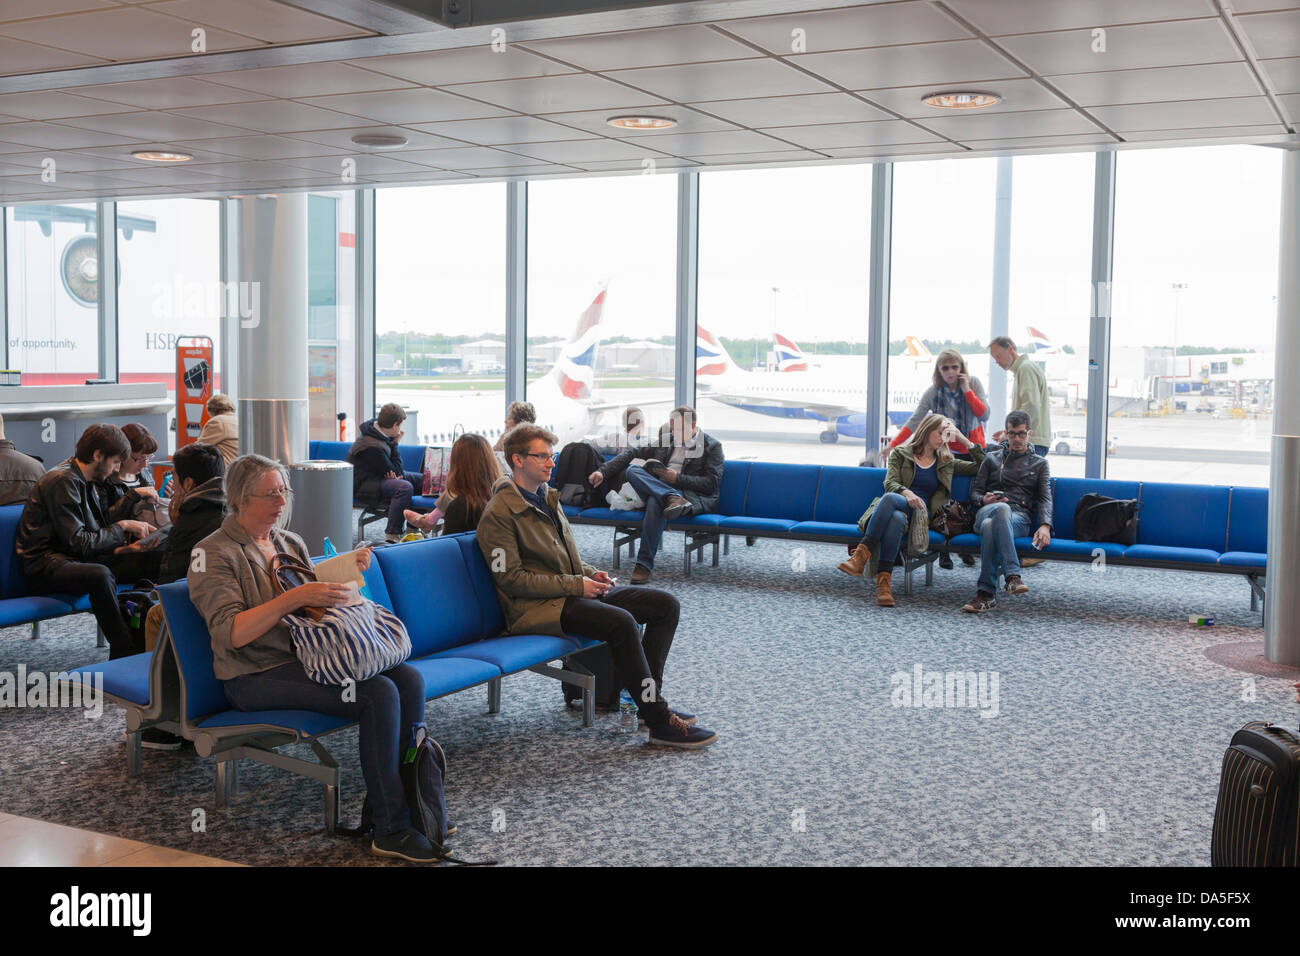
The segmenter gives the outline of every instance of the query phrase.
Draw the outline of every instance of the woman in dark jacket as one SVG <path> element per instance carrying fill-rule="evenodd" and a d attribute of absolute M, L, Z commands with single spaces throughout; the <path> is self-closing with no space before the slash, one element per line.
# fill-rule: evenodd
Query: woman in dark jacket
<path fill-rule="evenodd" d="M 442 535 L 457 534 L 475 530 L 496 484 L 502 477 L 498 459 L 485 438 L 478 434 L 464 434 L 453 445 L 448 466 L 446 490 L 452 500 L 443 514 Z M 434 514 L 422 515 L 413 511 L 406 511 L 404 515 L 408 523 L 425 531 L 431 531 L 438 520 Z"/>
<path fill-rule="evenodd" d="M 909 442 L 892 450 L 889 456 L 883 495 L 874 499 L 858 523 L 864 536 L 850 558 L 837 567 L 845 573 L 860 577 L 874 560 L 877 605 L 895 606 L 891 588 L 891 575 L 914 509 L 920 511 L 920 519 L 929 522 L 951 498 L 952 480 L 955 476 L 975 476 L 984 457 L 983 449 L 958 430 L 949 419 L 936 413 L 926 416 Z M 964 447 L 974 460 L 968 461 L 955 457 L 950 450 L 952 443 Z"/>

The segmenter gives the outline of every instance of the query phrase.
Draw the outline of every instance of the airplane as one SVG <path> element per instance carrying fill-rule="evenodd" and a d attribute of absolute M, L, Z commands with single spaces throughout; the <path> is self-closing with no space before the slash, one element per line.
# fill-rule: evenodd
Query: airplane
<path fill-rule="evenodd" d="M 774 336 L 774 351 L 776 358 L 776 372 L 798 372 L 807 371 L 808 365 L 802 352 L 794 341 L 775 331 Z"/>

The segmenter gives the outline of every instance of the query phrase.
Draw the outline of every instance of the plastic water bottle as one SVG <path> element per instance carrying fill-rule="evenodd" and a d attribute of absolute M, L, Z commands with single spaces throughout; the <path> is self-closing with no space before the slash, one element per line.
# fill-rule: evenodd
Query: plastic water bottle
<path fill-rule="evenodd" d="M 619 728 L 621 733 L 635 733 L 638 729 L 638 708 L 629 692 L 625 689 L 620 692 L 619 715 Z"/>

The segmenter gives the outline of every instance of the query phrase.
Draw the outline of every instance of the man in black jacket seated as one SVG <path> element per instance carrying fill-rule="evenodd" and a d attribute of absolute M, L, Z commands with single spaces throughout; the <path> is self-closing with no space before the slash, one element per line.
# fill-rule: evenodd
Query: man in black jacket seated
<path fill-rule="evenodd" d="M 117 578 L 129 583 L 157 574 L 159 553 L 114 554 L 130 540 L 143 537 L 153 530 L 146 522 L 127 519 L 109 524 L 93 484 L 114 475 L 132 449 L 121 429 L 112 424 L 98 424 L 88 427 L 79 438 L 74 456 L 45 474 L 34 487 L 21 515 L 15 549 L 33 594 L 56 593 L 77 597 L 88 593 L 93 612 L 110 645 L 110 660 L 138 652 L 118 606 L 116 594 Z"/>
<path fill-rule="evenodd" d="M 979 613 L 994 607 L 999 568 L 1004 576 L 1007 594 L 1024 594 L 1029 590 L 1020 577 L 1021 564 L 1015 545 L 1015 538 L 1028 535 L 1037 515 L 1037 529 L 1033 534 L 1033 546 L 1040 550 L 1050 544 L 1053 516 L 1053 501 L 1048 463 L 1030 444 L 1031 422 L 1027 412 L 1016 410 L 1005 419 L 1006 443 L 987 452 L 971 488 L 971 503 L 976 512 L 973 531 L 981 538 L 981 566 L 977 595 L 961 609 L 966 612 Z"/>
<path fill-rule="evenodd" d="M 636 565 L 631 577 L 631 584 L 645 584 L 650 578 L 655 556 L 667 523 L 679 517 L 708 513 L 717 507 L 724 465 L 724 456 L 721 443 L 697 429 L 695 410 L 689 406 L 679 406 L 670 414 L 670 431 L 660 430 L 658 444 L 628 449 L 591 474 L 589 480 L 593 487 L 599 487 L 609 475 L 623 472 L 626 480 L 642 498 L 646 507 Z M 629 465 L 635 459 L 645 459 L 645 466 Z"/>
<path fill-rule="evenodd" d="M 358 438 L 348 452 L 347 461 L 353 464 L 354 500 L 369 505 L 382 507 L 387 502 L 388 519 L 385 539 L 391 543 L 400 540 L 404 525 L 403 511 L 409 507 L 416 486 L 422 486 L 423 472 L 405 472 L 398 448 L 399 439 L 405 434 L 400 427 L 406 416 L 405 411 L 396 403 L 388 403 L 382 407 L 376 417 L 361 423 Z"/>

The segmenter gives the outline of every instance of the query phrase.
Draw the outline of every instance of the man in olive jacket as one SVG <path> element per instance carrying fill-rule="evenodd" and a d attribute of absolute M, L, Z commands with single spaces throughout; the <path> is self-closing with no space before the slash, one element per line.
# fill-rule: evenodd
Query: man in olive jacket
<path fill-rule="evenodd" d="M 655 557 L 668 522 L 684 516 L 710 513 L 718 504 L 725 459 L 721 443 L 697 429 L 695 410 L 689 406 L 680 406 L 671 413 L 669 430 L 660 430 L 658 444 L 629 448 L 594 472 L 587 478 L 593 487 L 599 487 L 608 476 L 622 473 L 645 503 L 639 548 L 631 584 L 643 584 L 650 579 Z M 629 464 L 636 459 L 645 459 L 643 466 Z"/>
<path fill-rule="evenodd" d="M 696 726 L 695 716 L 669 708 L 661 695 L 664 668 L 678 622 L 679 604 L 671 594 L 653 588 L 615 588 L 615 580 L 582 560 L 556 490 L 546 483 L 554 467 L 555 435 L 539 426 L 521 423 L 505 435 L 504 452 L 512 467 L 512 481 L 501 482 L 479 521 L 476 541 L 490 569 L 509 634 L 576 635 L 608 644 L 618 680 L 637 703 L 639 716 L 650 727 L 650 743 L 695 750 L 713 743 L 717 734 Z M 639 625 L 647 625 L 643 647 Z"/>

